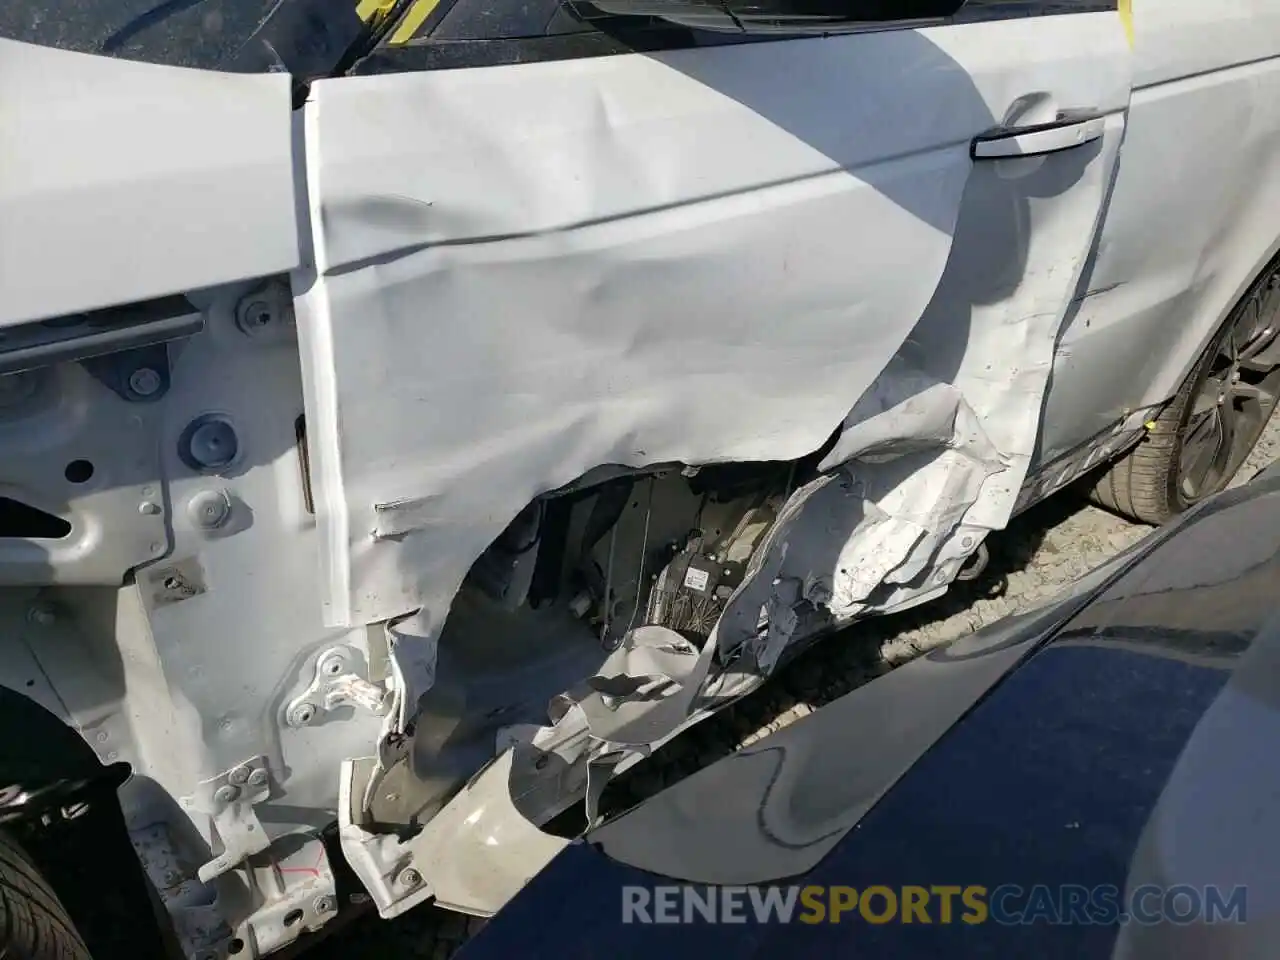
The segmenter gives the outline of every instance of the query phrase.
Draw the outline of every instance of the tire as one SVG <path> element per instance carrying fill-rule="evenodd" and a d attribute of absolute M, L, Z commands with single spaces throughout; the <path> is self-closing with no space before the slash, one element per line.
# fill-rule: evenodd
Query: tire
<path fill-rule="evenodd" d="M 1263 433 L 1280 392 L 1280 262 L 1273 262 L 1234 308 L 1172 400 L 1148 426 L 1148 433 L 1128 454 L 1109 467 L 1093 489 L 1091 497 L 1098 505 L 1138 521 L 1158 525 L 1227 487 Z"/>
<path fill-rule="evenodd" d="M 9 837 L 0 832 L 0 956 L 17 960 L 90 960 L 90 955 L 61 902 L 23 850 Z"/>

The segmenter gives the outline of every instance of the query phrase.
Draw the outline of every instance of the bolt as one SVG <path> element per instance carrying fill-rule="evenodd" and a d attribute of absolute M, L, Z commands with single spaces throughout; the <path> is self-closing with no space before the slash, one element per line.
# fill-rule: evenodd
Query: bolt
<path fill-rule="evenodd" d="M 333 897 L 321 895 L 315 898 L 313 902 L 313 911 L 318 914 L 323 914 L 331 912 L 336 909 L 336 903 Z"/>
<path fill-rule="evenodd" d="M 229 783 L 238 786 L 242 786 L 248 781 L 250 772 L 249 768 L 245 766 L 241 766 L 236 768 L 229 773 L 228 778 Z"/>
<path fill-rule="evenodd" d="M 157 371 L 149 367 L 142 367 L 137 369 L 129 376 L 128 384 L 131 391 L 141 397 L 150 397 L 157 393 L 162 385 L 162 377 Z"/>
<path fill-rule="evenodd" d="M 207 490 L 195 494 L 188 503 L 188 517 L 196 527 L 207 530 L 213 530 L 223 525 L 231 515 L 232 507 L 229 495 L 224 491 Z"/>
<path fill-rule="evenodd" d="M 155 515 L 160 513 L 161 509 L 159 505 L 151 501 L 143 501 L 138 508 L 140 514 L 145 515 Z"/>
<path fill-rule="evenodd" d="M 268 774 L 265 769 L 259 768 L 251 773 L 248 778 L 248 785 L 255 787 L 261 787 L 266 785 L 268 781 Z"/>
<path fill-rule="evenodd" d="M 421 882 L 421 876 L 418 871 L 412 868 L 406 868 L 399 873 L 397 880 L 398 884 L 403 887 L 411 889 L 417 887 Z"/>
<path fill-rule="evenodd" d="M 101 744 L 107 743 L 109 736 L 105 731 L 101 731 L 96 734 L 96 741 Z"/>
<path fill-rule="evenodd" d="M 214 799 L 220 803 L 226 804 L 234 801 L 239 795 L 239 790 L 234 786 L 227 784 L 218 788 L 214 793 Z"/>
<path fill-rule="evenodd" d="M 270 303 L 264 300 L 252 300 L 241 304 L 237 312 L 237 324 L 243 332 L 250 335 L 263 330 L 271 325 L 274 319 L 274 312 Z"/>
<path fill-rule="evenodd" d="M 324 657 L 320 664 L 320 668 L 323 673 L 330 676 L 336 676 L 342 673 L 345 665 L 344 659 L 339 654 L 334 654 Z"/>
<path fill-rule="evenodd" d="M 291 726 L 300 726 L 308 724 L 314 719 L 316 711 L 315 707 L 312 703 L 304 701 L 291 708 L 288 715 L 288 721 Z"/>
<path fill-rule="evenodd" d="M 974 542 L 972 537 L 968 536 L 962 537 L 961 544 L 962 548 L 968 549 L 972 547 Z"/>

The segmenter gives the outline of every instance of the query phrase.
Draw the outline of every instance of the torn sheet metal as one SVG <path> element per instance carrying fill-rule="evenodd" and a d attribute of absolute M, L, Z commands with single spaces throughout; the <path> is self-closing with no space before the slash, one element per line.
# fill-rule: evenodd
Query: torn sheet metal
<path fill-rule="evenodd" d="M 1114 172 L 1123 128 L 1123 114 L 1113 113 L 1099 149 L 1054 163 L 1020 160 L 976 169 L 967 187 L 950 260 L 935 296 L 911 337 L 849 414 L 840 436 L 821 466 L 825 472 L 791 495 L 701 650 L 679 648 L 661 628 L 642 627 L 605 661 L 590 689 L 569 694 L 573 703 L 547 726 L 526 734 L 530 746 L 571 765 L 585 760 L 587 809 L 590 817 L 608 774 L 679 732 L 707 712 L 713 685 L 719 696 L 741 694 L 776 665 L 788 644 L 800 634 L 802 606 L 821 610 L 835 623 L 919 604 L 943 592 L 984 536 L 1007 523 L 1027 475 L 1056 343 Z M 1024 272 L 1003 277 L 975 271 L 974 258 L 1001 240 L 1018 241 Z M 652 703 L 608 696 L 620 681 L 658 675 L 670 682 L 650 685 Z M 716 668 L 713 657 L 717 650 L 732 669 Z M 1002 210 L 1011 218 L 1007 224 L 992 215 Z"/>
<path fill-rule="evenodd" d="M 966 177 L 969 137 L 996 124 L 1025 89 L 1061 91 L 1065 99 L 1104 106 L 1127 98 L 1127 64 L 1104 57 L 1115 18 L 1079 14 L 1048 30 L 1041 20 L 523 65 L 317 82 L 306 108 L 306 153 L 316 270 L 295 276 L 319 519 L 328 546 L 323 559 L 331 622 L 360 625 L 421 608 L 437 633 L 468 567 L 532 498 L 604 464 L 789 459 L 817 450 L 893 357 L 931 300 L 946 262 Z M 833 112 L 832 91 L 850 92 Z"/>
<path fill-rule="evenodd" d="M 823 611 L 835 622 L 904 609 L 941 594 L 986 534 L 1005 525 L 1012 514 L 1033 456 L 1055 345 L 1096 230 L 1116 166 L 1125 118 L 1118 110 L 1107 115 L 1104 138 L 1090 151 L 976 166 L 966 188 L 950 259 L 936 292 L 909 339 L 848 415 L 837 442 L 821 464 L 824 473 L 791 496 L 695 662 L 679 673 L 679 688 L 646 712 L 644 733 L 651 745 L 667 738 L 695 717 L 717 648 L 726 659 L 745 653 L 760 673 L 769 673 L 800 627 L 802 603 Z M 579 697 L 579 707 L 529 737 L 533 746 L 565 756 L 566 745 L 588 759 L 608 756 L 633 738 L 603 722 L 599 690 Z M 624 644 L 600 669 L 606 677 L 638 675 L 646 664 L 631 644 Z M 991 271 L 989 259 L 1020 265 L 1022 270 Z"/>
<path fill-rule="evenodd" d="M 1124 128 L 1123 113 L 1108 115 L 1105 135 L 1096 149 L 977 167 L 967 187 L 952 257 L 934 298 L 900 355 L 854 409 L 824 467 L 843 462 L 863 487 L 874 531 L 870 544 L 857 534 L 849 538 L 833 571 L 831 610 L 839 617 L 900 609 L 939 593 L 987 532 L 1003 528 L 1011 516 L 1033 456 L 1057 340 L 1098 224 L 1115 170 Z M 1002 262 L 1022 262 L 1022 271 L 994 275 L 984 267 L 993 247 Z"/>
<path fill-rule="evenodd" d="M 830 471 L 798 494 L 808 501 L 770 540 L 774 559 L 763 562 L 772 586 L 761 576 L 729 604 L 717 630 L 721 650 L 758 640 L 757 610 L 776 605 L 785 583 L 797 584 L 796 596 L 827 609 L 836 621 L 904 609 L 941 594 L 987 532 L 1003 528 L 1012 514 L 1032 457 L 1057 338 L 1089 248 L 1115 168 L 1123 131 L 1123 114 L 1108 115 L 1105 136 L 1095 151 L 977 166 L 966 190 L 951 257 L 937 291 L 908 342 L 849 414 L 838 441 L 820 467 Z M 773 616 L 762 653 L 769 664 L 785 644 L 787 619 Z M 994 248 L 1001 262 L 1022 262 L 1022 273 L 992 274 L 984 262 Z"/>

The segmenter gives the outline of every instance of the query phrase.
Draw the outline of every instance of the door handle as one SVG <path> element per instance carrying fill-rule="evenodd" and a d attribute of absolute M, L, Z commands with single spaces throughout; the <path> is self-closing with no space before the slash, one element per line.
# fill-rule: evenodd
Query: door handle
<path fill-rule="evenodd" d="M 971 156 L 973 160 L 1010 158 L 1036 156 L 1068 150 L 1099 139 L 1104 134 L 1105 118 L 1100 115 L 1086 115 L 1074 114 L 1050 123 L 1021 127 L 1001 128 L 976 136 L 971 144 Z"/>

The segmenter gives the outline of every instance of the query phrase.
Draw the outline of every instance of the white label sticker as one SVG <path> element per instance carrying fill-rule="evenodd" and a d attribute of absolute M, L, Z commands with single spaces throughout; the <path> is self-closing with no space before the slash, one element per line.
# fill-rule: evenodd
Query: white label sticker
<path fill-rule="evenodd" d="M 684 579 L 684 586 L 699 591 L 705 591 L 708 585 L 710 572 L 692 567 L 687 569 Z"/>

